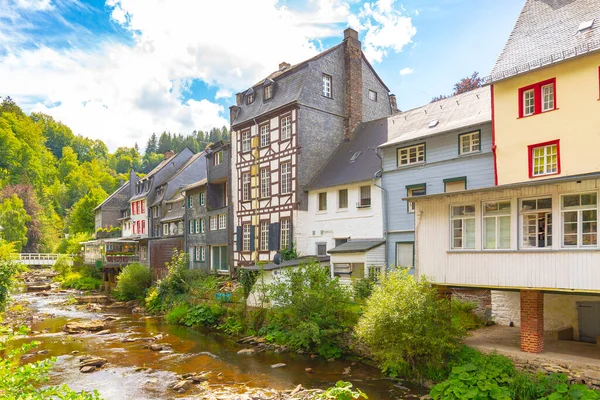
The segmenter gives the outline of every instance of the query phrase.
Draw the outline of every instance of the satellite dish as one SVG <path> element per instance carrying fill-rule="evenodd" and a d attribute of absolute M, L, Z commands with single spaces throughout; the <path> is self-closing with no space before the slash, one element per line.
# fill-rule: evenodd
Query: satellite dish
<path fill-rule="evenodd" d="M 274 264 L 279 265 L 280 265 L 283 260 L 281 254 L 278 252 L 277 252 L 273 260 Z"/>

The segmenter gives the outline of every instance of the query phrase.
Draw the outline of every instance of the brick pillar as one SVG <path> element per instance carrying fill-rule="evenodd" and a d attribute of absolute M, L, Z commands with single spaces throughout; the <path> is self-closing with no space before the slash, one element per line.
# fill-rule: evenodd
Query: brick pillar
<path fill-rule="evenodd" d="M 348 27 L 344 32 L 344 52 L 346 80 L 345 85 L 345 112 L 344 139 L 349 140 L 351 134 L 362 121 L 362 107 L 363 95 L 362 72 L 362 58 L 361 43 L 358 39 L 358 32 Z"/>
<path fill-rule="evenodd" d="M 542 292 L 533 290 L 520 290 L 521 334 L 521 351 L 532 353 L 542 353 L 544 345 L 544 296 Z"/>

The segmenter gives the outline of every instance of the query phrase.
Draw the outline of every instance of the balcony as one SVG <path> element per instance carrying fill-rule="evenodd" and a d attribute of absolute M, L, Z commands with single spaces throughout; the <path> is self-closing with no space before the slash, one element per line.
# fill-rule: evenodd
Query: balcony
<path fill-rule="evenodd" d="M 95 232 L 94 239 L 99 239 L 120 238 L 122 236 L 122 232 L 121 228 L 117 228 L 103 229 L 101 228 Z"/>
<path fill-rule="evenodd" d="M 105 258 L 104 263 L 107 265 L 125 265 L 136 262 L 139 262 L 140 259 L 138 254 L 108 254 L 103 258 Z"/>

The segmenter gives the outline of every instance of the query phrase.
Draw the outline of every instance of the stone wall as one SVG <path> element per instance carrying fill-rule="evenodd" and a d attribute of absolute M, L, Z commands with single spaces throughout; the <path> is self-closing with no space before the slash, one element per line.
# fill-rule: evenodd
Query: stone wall
<path fill-rule="evenodd" d="M 491 291 L 486 289 L 466 289 L 452 288 L 452 297 L 465 302 L 471 302 L 475 304 L 475 313 L 486 320 L 490 320 L 492 313 L 492 306 Z"/>

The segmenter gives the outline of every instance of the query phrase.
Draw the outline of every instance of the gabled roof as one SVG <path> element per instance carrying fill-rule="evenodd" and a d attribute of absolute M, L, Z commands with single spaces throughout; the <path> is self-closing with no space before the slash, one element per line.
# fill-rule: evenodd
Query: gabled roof
<path fill-rule="evenodd" d="M 380 170 L 381 166 L 380 160 L 375 151 L 376 147 L 385 142 L 388 136 L 388 125 L 387 118 L 380 119 L 360 124 L 357 128 L 351 135 L 350 140 L 341 142 L 322 169 L 308 185 L 308 190 L 312 190 L 364 181 L 373 179 L 375 173 Z"/>
<path fill-rule="evenodd" d="M 125 183 L 104 200 L 101 204 L 97 206 L 94 210 L 95 211 L 99 209 L 108 202 L 115 197 L 125 190 L 129 190 L 130 182 L 128 181 Z"/>
<path fill-rule="evenodd" d="M 245 266 L 241 268 L 245 270 L 258 271 L 265 270 L 263 271 L 277 270 L 275 269 L 294 267 L 300 266 L 305 263 L 316 262 L 323 263 L 327 263 L 331 260 L 329 256 L 303 256 L 296 259 L 284 261 L 279 265 L 273 263 L 269 263 L 262 265 L 255 265 Z"/>
<path fill-rule="evenodd" d="M 372 249 L 385 244 L 385 240 L 379 239 L 360 239 L 356 240 L 350 240 L 327 251 L 331 254 L 344 253 L 350 253 L 365 252 Z"/>
<path fill-rule="evenodd" d="M 491 122 L 491 102 L 490 87 L 486 86 L 468 92 L 450 97 L 415 109 L 400 113 L 388 118 L 388 140 L 379 147 L 386 147 L 458 129 L 465 128 Z"/>
<path fill-rule="evenodd" d="M 158 205 L 164 200 L 169 200 L 184 186 L 188 185 L 193 182 L 205 177 L 207 173 L 206 166 L 205 152 L 201 152 L 193 155 L 187 160 L 177 172 L 161 185 L 159 186 L 164 188 L 162 195 L 157 196 L 151 207 Z"/>
<path fill-rule="evenodd" d="M 181 190 L 183 191 L 187 191 L 198 188 L 202 186 L 207 184 L 208 181 L 207 178 L 205 178 L 186 186 Z"/>
<path fill-rule="evenodd" d="M 527 0 L 503 50 L 492 70 L 490 78 L 493 82 L 534 69 L 582 55 L 592 51 L 600 50 L 600 1 L 596 0 Z M 593 21 L 591 27 L 587 29 L 579 30 L 580 26 L 586 26 L 585 22 Z"/>

